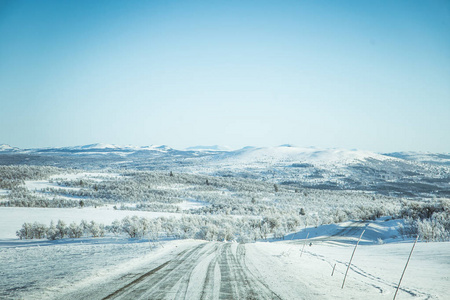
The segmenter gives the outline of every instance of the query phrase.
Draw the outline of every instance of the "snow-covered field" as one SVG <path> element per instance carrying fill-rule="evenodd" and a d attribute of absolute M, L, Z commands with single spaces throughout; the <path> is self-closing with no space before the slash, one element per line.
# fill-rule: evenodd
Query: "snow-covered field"
<path fill-rule="evenodd" d="M 36 192 L 40 192 L 47 188 L 61 189 L 77 191 L 81 188 L 73 187 L 69 187 L 65 186 L 63 187 L 54 182 L 49 181 L 66 180 L 80 180 L 87 179 L 100 182 L 106 179 L 117 178 L 121 175 L 116 173 L 112 173 L 84 172 L 79 173 L 65 174 L 61 174 L 50 176 L 49 180 L 25 180 L 25 186 L 28 190 Z"/>
<path fill-rule="evenodd" d="M 133 240 L 108 238 L 100 239 L 87 239 L 48 241 L 24 241 L 0 240 L 0 299 L 47 299 L 55 297 L 55 299 L 71 299 L 60 296 L 66 292 L 80 289 L 88 285 L 94 285 L 101 281 L 106 280 L 117 274 L 123 275 L 135 271 L 143 264 L 149 261 L 157 260 L 160 252 L 170 255 L 172 249 L 182 248 L 199 242 L 181 240 L 167 244 L 158 243 L 156 244 L 150 243 L 146 240 Z"/>
<path fill-rule="evenodd" d="M 253 272 L 260 274 L 260 278 L 266 282 L 271 289 L 283 299 L 392 299 L 407 259 L 411 250 L 412 242 L 406 243 L 394 243 L 382 245 L 360 245 L 357 249 L 343 289 L 341 289 L 345 272 L 354 247 L 353 245 L 325 242 L 313 243 L 312 247 L 307 244 L 302 257 L 300 254 L 303 247 L 301 243 L 262 243 L 250 244 L 246 246 L 248 264 Z M 397 299 L 448 299 L 448 287 L 450 280 L 450 243 L 418 243 L 415 249 L 401 286 Z M 331 275 L 335 264 L 335 273 Z"/>

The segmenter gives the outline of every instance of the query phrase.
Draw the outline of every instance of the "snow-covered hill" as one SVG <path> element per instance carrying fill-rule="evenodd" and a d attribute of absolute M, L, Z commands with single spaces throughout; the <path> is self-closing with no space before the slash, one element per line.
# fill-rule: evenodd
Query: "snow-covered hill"
<path fill-rule="evenodd" d="M 4 144 L 0 144 L 0 152 L 9 152 L 18 151 L 21 149 L 14 147 L 9 146 L 11 145 Z"/>
<path fill-rule="evenodd" d="M 130 145 L 121 146 L 121 145 L 98 143 L 93 144 L 68 147 L 46 148 L 40 148 L 21 150 L 23 152 L 34 154 L 52 154 L 56 153 L 63 154 L 73 154 L 82 155 L 99 154 L 108 155 L 108 154 L 124 156 L 132 154 L 136 152 L 144 151 L 167 152 L 173 150 L 173 149 L 165 145 L 136 146 Z"/>
<path fill-rule="evenodd" d="M 276 164 L 280 164 L 305 163 L 324 166 L 327 165 L 343 165 L 362 162 L 366 161 L 370 159 L 382 161 L 389 161 L 398 160 L 398 159 L 383 155 L 367 151 L 339 149 L 320 149 L 311 147 L 306 148 L 287 146 L 283 145 L 283 146 L 263 148 L 246 148 L 236 151 L 234 151 L 232 156 L 227 156 L 228 161 L 239 165 L 243 165 L 265 164 L 269 166 Z M 219 161 L 222 157 L 218 156 Z"/>
<path fill-rule="evenodd" d="M 8 146 L 2 148 L 11 150 L 0 151 L 0 164 L 14 164 L 47 165 L 87 169 L 114 168 L 184 172 L 219 176 L 252 178 L 277 183 L 325 189 L 350 189 L 376 191 L 386 194 L 408 196 L 450 196 L 450 154 L 421 154 L 409 152 L 382 154 L 361 150 L 351 150 L 334 148 L 328 149 L 287 145 L 260 148 L 250 147 L 234 150 L 219 146 L 195 146 L 182 151 L 163 145 L 141 146 L 121 146 L 110 144 L 91 144 L 82 146 L 22 150 Z"/>
<path fill-rule="evenodd" d="M 186 150 L 191 151 L 232 151 L 231 147 L 225 146 L 214 145 L 210 146 L 206 146 L 198 145 L 200 146 L 187 147 Z"/>
<path fill-rule="evenodd" d="M 139 151 L 149 151 L 164 152 L 171 156 L 174 152 L 179 157 L 191 157 L 193 152 L 197 152 L 197 156 L 202 156 L 206 151 L 208 157 L 214 156 L 213 160 L 219 161 L 225 159 L 230 162 L 247 165 L 258 164 L 267 164 L 268 166 L 280 163 L 306 163 L 323 166 L 328 165 L 342 165 L 365 162 L 369 160 L 386 161 L 406 161 L 441 164 L 450 164 L 450 153 L 408 152 L 378 153 L 362 150 L 334 148 L 298 147 L 288 144 L 275 147 L 264 147 L 258 148 L 249 146 L 234 151 L 230 147 L 217 145 L 207 146 L 198 146 L 188 147 L 184 149 L 175 149 L 165 145 L 136 146 L 132 145 L 120 145 L 101 143 L 94 144 L 82 145 L 70 147 L 58 147 L 40 148 L 22 149 L 5 144 L 0 144 L 0 152 L 34 153 L 38 154 L 55 153 L 99 152 L 107 154 L 109 153 L 126 152 L 133 153 Z"/>
<path fill-rule="evenodd" d="M 83 150 L 102 149 L 116 149 L 120 148 L 119 146 L 111 144 L 97 143 L 94 144 L 84 145 L 81 146 L 69 147 L 65 149 L 72 150 Z"/>
<path fill-rule="evenodd" d="M 384 155 L 404 159 L 406 160 L 426 163 L 439 164 L 450 165 L 450 153 L 441 153 L 419 152 L 415 152 L 410 151 L 406 152 L 398 152 L 388 153 Z"/>

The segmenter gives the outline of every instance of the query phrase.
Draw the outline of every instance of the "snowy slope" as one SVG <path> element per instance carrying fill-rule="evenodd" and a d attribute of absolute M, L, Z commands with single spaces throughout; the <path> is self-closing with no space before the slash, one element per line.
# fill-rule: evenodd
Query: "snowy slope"
<path fill-rule="evenodd" d="M 304 245 L 279 242 L 275 243 L 258 243 L 248 245 L 246 255 L 251 271 L 260 275 L 270 288 L 282 299 L 392 299 L 407 259 L 411 249 L 412 243 L 399 243 L 383 245 L 360 245 L 356 251 L 345 284 L 345 288 L 341 288 L 354 245 L 343 245 L 327 243 L 314 243 L 311 247 L 307 245 L 302 256 L 299 255 Z M 449 254 L 447 248 L 450 243 L 419 243 L 416 248 L 404 277 L 397 299 L 448 299 L 448 279 L 450 275 Z"/>

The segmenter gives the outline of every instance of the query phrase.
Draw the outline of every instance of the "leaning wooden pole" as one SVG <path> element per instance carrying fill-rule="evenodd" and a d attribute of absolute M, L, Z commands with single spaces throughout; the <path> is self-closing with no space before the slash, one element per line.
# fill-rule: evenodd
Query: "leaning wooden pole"
<path fill-rule="evenodd" d="M 309 231 L 307 235 L 307 236 L 304 242 L 304 245 L 303 245 L 300 257 L 302 256 L 304 248 L 306 244 L 306 242 L 309 236 Z"/>
<path fill-rule="evenodd" d="M 394 295 L 393 300 L 395 300 L 402 280 L 411 257 L 415 246 L 419 237 L 419 235 L 418 234 L 412 248 L 407 261 L 402 274 L 398 285 L 396 291 Z"/>
<path fill-rule="evenodd" d="M 352 260 L 355 253 L 357 247 L 365 231 L 364 229 L 360 236 L 354 249 L 348 266 L 344 277 L 343 283 L 341 288 L 343 289 L 345 282 L 349 269 L 351 265 Z"/>

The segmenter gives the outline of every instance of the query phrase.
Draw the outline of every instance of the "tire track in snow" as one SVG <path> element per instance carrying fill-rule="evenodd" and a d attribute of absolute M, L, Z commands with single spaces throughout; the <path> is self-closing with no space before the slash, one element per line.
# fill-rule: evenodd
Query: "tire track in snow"
<path fill-rule="evenodd" d="M 206 244 L 202 244 L 190 250 L 183 251 L 182 253 L 178 254 L 176 258 L 158 267 L 156 272 L 151 272 L 141 280 L 128 284 L 104 298 L 102 300 L 111 299 L 165 299 L 171 288 L 177 284 L 180 279 L 193 269 Z"/>
<path fill-rule="evenodd" d="M 123 291 L 132 286 L 140 282 L 146 278 L 144 277 L 147 277 L 151 275 L 167 265 L 170 261 L 167 262 L 148 272 L 142 275 L 128 284 L 121 288 L 117 290 L 113 293 L 102 299 L 103 300 L 111 299 L 119 294 Z"/>
<path fill-rule="evenodd" d="M 219 299 L 219 293 L 221 278 L 220 268 L 218 262 L 219 255 L 216 254 L 213 259 L 209 264 L 206 272 L 206 276 L 203 285 L 203 290 L 201 296 L 201 300 Z"/>
<path fill-rule="evenodd" d="M 237 258 L 241 266 L 245 272 L 248 276 L 248 280 L 253 288 L 253 289 L 258 291 L 258 297 L 254 299 L 281 299 L 281 297 L 279 296 L 269 288 L 267 284 L 266 284 L 250 271 L 246 264 L 245 259 L 246 253 L 245 244 L 239 244 L 237 248 Z"/>
<path fill-rule="evenodd" d="M 282 299 L 272 291 L 251 273 L 245 264 L 245 245 L 240 243 L 237 247 L 236 256 L 231 252 L 231 244 L 225 244 L 222 250 L 219 262 L 221 273 L 221 282 L 220 295 L 219 299 Z"/>

